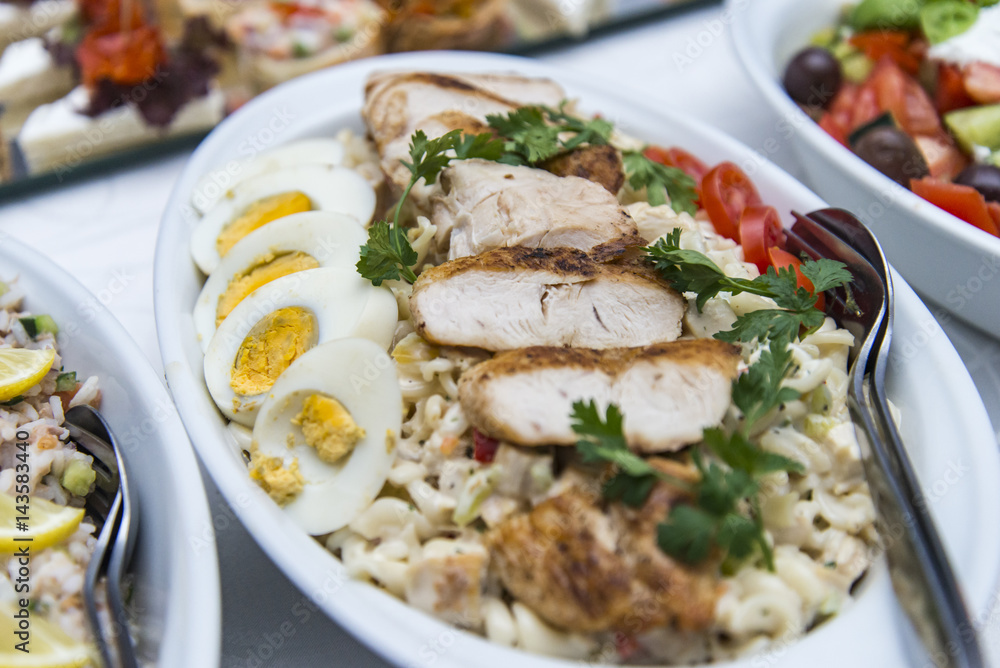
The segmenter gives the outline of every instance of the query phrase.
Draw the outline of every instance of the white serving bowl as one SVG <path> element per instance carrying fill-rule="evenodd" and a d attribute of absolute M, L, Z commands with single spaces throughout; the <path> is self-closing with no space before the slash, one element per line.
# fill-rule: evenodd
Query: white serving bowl
<path fill-rule="evenodd" d="M 188 199 L 200 176 L 237 155 L 249 138 L 258 138 L 277 117 L 292 118 L 275 142 L 333 133 L 344 126 L 363 133 L 360 111 L 364 81 L 373 70 L 504 71 L 554 78 L 588 110 L 598 111 L 630 133 L 653 142 L 681 145 L 710 163 L 730 159 L 740 163 L 753 155 L 747 148 L 715 130 L 646 102 L 641 95 L 525 59 L 487 54 L 422 53 L 383 57 L 349 64 L 296 79 L 255 99 L 221 124 L 198 148 L 176 185 L 161 223 L 154 270 L 154 299 L 161 352 L 169 384 L 196 450 L 223 494 L 256 541 L 312 602 L 370 647 L 399 665 L 444 668 L 530 666 L 549 667 L 582 665 L 510 649 L 441 623 L 377 588 L 350 578 L 340 562 L 315 540 L 301 530 L 250 479 L 238 445 L 206 389 L 202 369 L 202 355 L 191 315 L 204 279 L 189 255 L 189 238 L 195 219 Z M 958 355 L 912 290 L 900 278 L 897 283 L 896 341 L 892 352 L 889 394 L 904 413 L 904 431 L 922 482 L 930 489 L 956 458 L 975 464 L 931 506 L 975 612 L 985 610 L 1000 573 L 1000 534 L 992 530 L 1000 521 L 1000 458 L 986 412 Z M 768 666 L 831 668 L 847 665 L 896 666 L 906 662 L 907 650 L 899 629 L 904 628 L 881 560 L 871 570 L 850 608 L 806 637 L 765 657 Z M 763 197 L 781 211 L 821 209 L 823 201 L 773 164 L 764 162 L 753 177 Z M 761 656 L 725 665 L 749 668 L 760 665 Z"/>
<path fill-rule="evenodd" d="M 57 338 L 66 370 L 74 370 L 82 380 L 93 374 L 99 376 L 103 398 L 99 409 L 121 446 L 129 476 L 139 497 L 138 537 L 130 572 L 135 573 L 135 593 L 131 605 L 138 617 L 137 651 L 141 663 L 165 667 L 214 668 L 220 664 L 221 604 L 217 555 L 208 505 L 197 462 L 169 394 L 136 344 L 106 308 L 97 304 L 92 295 L 71 276 L 42 255 L 4 234 L 0 242 L 0 279 L 9 280 L 15 276 L 25 294 L 24 307 L 35 313 L 50 313 L 61 329 Z"/>
<path fill-rule="evenodd" d="M 846 1 L 842 0 L 727 0 L 727 10 L 732 16 L 732 32 L 739 58 L 758 89 L 781 120 L 776 127 L 783 137 L 789 138 L 810 183 L 821 196 L 835 206 L 849 209 L 869 225 L 880 241 L 891 263 L 920 294 L 993 337 L 1000 337 L 1000 240 L 952 215 L 903 188 L 845 148 L 812 121 L 785 92 L 780 82 L 786 65 L 818 29 L 832 25 Z"/>

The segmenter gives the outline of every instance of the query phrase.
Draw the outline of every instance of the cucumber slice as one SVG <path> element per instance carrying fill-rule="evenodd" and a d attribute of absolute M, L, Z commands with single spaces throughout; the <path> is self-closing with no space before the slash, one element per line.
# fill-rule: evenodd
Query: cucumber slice
<path fill-rule="evenodd" d="M 985 147 L 991 151 L 1000 150 L 1000 104 L 989 105 L 966 108 L 946 113 L 944 119 L 947 126 L 955 136 L 962 148 L 971 153 L 976 145 Z"/>
<path fill-rule="evenodd" d="M 878 29 L 908 29 L 916 27 L 918 23 L 920 10 L 923 4 L 922 0 L 864 0 L 854 8 L 849 17 L 849 24 L 857 30 Z"/>

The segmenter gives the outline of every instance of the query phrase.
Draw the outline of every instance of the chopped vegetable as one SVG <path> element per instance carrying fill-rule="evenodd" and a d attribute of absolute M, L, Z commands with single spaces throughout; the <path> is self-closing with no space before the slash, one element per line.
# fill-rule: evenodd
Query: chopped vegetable
<path fill-rule="evenodd" d="M 972 187 L 958 184 L 945 182 L 929 178 L 911 181 L 911 187 L 914 193 L 957 217 L 994 236 L 1000 236 L 1000 230 L 993 218 L 982 194 Z"/>
<path fill-rule="evenodd" d="M 90 491 L 91 487 L 96 479 L 96 474 L 91 465 L 85 461 L 80 459 L 71 459 L 64 470 L 60 481 L 63 487 L 72 493 L 78 496 L 86 496 Z"/>
<path fill-rule="evenodd" d="M 919 12 L 920 26 L 925 36 L 931 44 L 937 44 L 966 31 L 975 23 L 979 11 L 976 5 L 965 0 L 937 0 L 922 7 Z"/>
<path fill-rule="evenodd" d="M 65 392 L 75 390 L 77 382 L 76 372 L 65 372 L 58 375 L 56 379 L 56 385 L 55 392 Z"/>
<path fill-rule="evenodd" d="M 696 201 L 698 197 L 695 180 L 679 168 L 653 161 L 640 151 L 624 151 L 623 160 L 630 185 L 637 190 L 645 188 L 648 202 L 654 206 L 665 204 L 666 200 L 664 193 L 670 198 L 671 207 L 679 213 L 684 212 L 694 215 L 697 211 Z"/>
<path fill-rule="evenodd" d="M 58 334 L 59 329 L 56 323 L 52 317 L 43 313 L 42 315 L 28 316 L 19 318 L 19 321 L 24 328 L 27 334 L 33 339 L 45 333 L 49 333 L 54 336 Z"/>
<path fill-rule="evenodd" d="M 702 182 L 702 203 L 716 231 L 724 236 L 739 242 L 739 222 L 743 211 L 747 206 L 760 205 L 762 201 L 754 185 L 742 169 L 730 162 L 722 162 L 706 174 Z"/>
<path fill-rule="evenodd" d="M 474 453 L 474 459 L 479 462 L 488 464 L 493 462 L 499 445 L 499 441 L 484 434 L 477 429 L 473 429 Z"/>

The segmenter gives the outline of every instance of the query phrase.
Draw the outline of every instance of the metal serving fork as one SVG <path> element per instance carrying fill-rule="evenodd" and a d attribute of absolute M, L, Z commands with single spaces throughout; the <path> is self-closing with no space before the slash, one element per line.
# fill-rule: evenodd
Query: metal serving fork
<path fill-rule="evenodd" d="M 892 330 L 893 306 L 892 280 L 883 252 L 869 230 L 848 211 L 825 209 L 804 215 L 795 214 L 796 222 L 788 232 L 788 249 L 816 258 L 823 257 L 842 261 L 854 276 L 850 294 L 840 289 L 828 293 L 828 313 L 854 334 L 857 343 L 850 352 L 849 406 L 862 447 L 863 459 L 893 585 L 899 601 L 934 664 L 942 668 L 978 668 L 985 665 L 976 632 L 935 526 L 921 495 L 919 485 L 890 411 L 885 392 L 885 376 Z"/>
<path fill-rule="evenodd" d="M 136 496 L 130 488 L 123 461 L 113 435 L 101 415 L 91 407 L 80 405 L 65 412 L 65 425 L 79 449 L 93 456 L 96 476 L 94 489 L 86 499 L 86 509 L 99 531 L 96 547 L 85 574 L 84 593 L 87 612 L 105 667 L 136 668 L 137 662 L 129 631 L 122 592 L 122 579 L 134 545 L 137 528 L 132 516 L 136 513 Z M 96 587 L 101 575 L 106 576 L 106 591 L 113 628 L 108 629 L 98 614 L 96 602 Z"/>

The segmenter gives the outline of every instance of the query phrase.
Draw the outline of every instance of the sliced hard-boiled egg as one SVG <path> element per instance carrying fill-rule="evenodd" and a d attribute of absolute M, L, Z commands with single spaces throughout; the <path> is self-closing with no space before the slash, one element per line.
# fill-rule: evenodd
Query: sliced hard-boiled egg
<path fill-rule="evenodd" d="M 208 278 L 198 298 L 193 313 L 195 329 L 204 352 L 217 327 L 241 300 L 260 287 L 282 276 L 312 268 L 330 266 L 353 270 L 359 258 L 360 248 L 367 241 L 367 234 L 358 222 L 348 216 L 331 212 L 318 211 L 292 214 L 252 232 L 237 243 Z"/>
<path fill-rule="evenodd" d="M 292 167 L 272 174 L 266 174 L 247 180 L 231 190 L 228 197 L 220 202 L 204 216 L 192 233 L 191 250 L 195 262 L 205 274 L 211 274 L 231 248 L 247 234 L 279 218 L 304 211 L 330 211 L 349 215 L 365 227 L 373 216 L 376 200 L 374 189 L 363 177 L 348 168 L 314 165 Z"/>
<path fill-rule="evenodd" d="M 258 153 L 248 159 L 231 161 L 205 174 L 197 183 L 192 194 L 192 205 L 198 212 L 203 214 L 210 210 L 234 188 L 241 183 L 255 177 L 265 174 L 272 174 L 289 167 L 300 165 L 319 165 L 340 166 L 344 164 L 346 149 L 342 142 L 332 138 L 310 138 L 296 141 Z"/>
<path fill-rule="evenodd" d="M 207 387 L 218 407 L 228 418 L 247 426 L 252 426 L 258 409 L 276 379 L 301 355 L 318 344 L 345 337 L 363 337 L 374 342 L 384 350 L 390 345 L 398 315 L 396 301 L 388 287 L 376 287 L 352 270 L 324 266 L 295 273 L 276 279 L 256 290 L 238 304 L 220 325 L 211 340 L 205 354 L 204 369 Z"/>
<path fill-rule="evenodd" d="M 253 430 L 251 475 L 280 503 L 295 522 L 312 535 L 323 535 L 347 525 L 369 506 L 384 485 L 395 456 L 395 445 L 401 429 L 402 399 L 394 363 L 381 346 L 362 338 L 344 338 L 317 346 L 296 360 L 274 385 L 262 407 Z"/>

